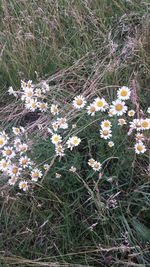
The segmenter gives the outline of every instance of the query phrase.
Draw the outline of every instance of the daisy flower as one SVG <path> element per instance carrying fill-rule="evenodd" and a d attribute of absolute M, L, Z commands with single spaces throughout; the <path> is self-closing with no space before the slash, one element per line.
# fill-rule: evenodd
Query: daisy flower
<path fill-rule="evenodd" d="M 61 136 L 57 134 L 53 134 L 51 138 L 52 143 L 56 145 L 57 144 L 61 142 L 62 142 L 62 137 Z"/>
<path fill-rule="evenodd" d="M 28 190 L 28 185 L 27 181 L 23 180 L 24 181 L 20 181 L 19 184 L 19 189 L 23 189 L 21 190 L 26 191 Z"/>
<path fill-rule="evenodd" d="M 59 128 L 63 129 L 67 129 L 68 128 L 68 124 L 66 120 L 66 118 L 58 118 L 57 120 L 59 127 Z"/>
<path fill-rule="evenodd" d="M 13 96 L 17 97 L 17 95 L 16 90 L 15 92 L 12 86 L 10 86 L 8 90 L 9 95 L 13 95 Z"/>
<path fill-rule="evenodd" d="M 61 178 L 62 175 L 58 173 L 55 173 L 55 177 L 57 178 Z"/>
<path fill-rule="evenodd" d="M 33 95 L 34 97 L 34 93 L 33 88 L 24 88 L 24 92 L 21 98 L 22 101 L 23 99 L 23 101 L 27 99 L 30 99 L 28 100 L 32 99 Z"/>
<path fill-rule="evenodd" d="M 56 105 L 52 104 L 51 107 L 51 113 L 54 115 L 58 115 L 59 113 L 58 105 Z"/>
<path fill-rule="evenodd" d="M 26 86 L 28 88 L 33 88 L 32 80 L 28 80 L 30 81 L 27 81 Z"/>
<path fill-rule="evenodd" d="M 50 89 L 49 85 L 44 81 L 42 84 L 42 90 L 44 90 L 48 92 Z"/>
<path fill-rule="evenodd" d="M 64 156 L 65 154 L 64 153 L 64 149 L 62 145 L 60 144 L 56 144 L 55 148 L 56 156 Z"/>
<path fill-rule="evenodd" d="M 144 130 L 149 130 L 150 128 L 150 119 L 141 119 L 141 129 Z"/>
<path fill-rule="evenodd" d="M 20 175 L 21 167 L 20 169 L 17 165 L 13 164 L 15 165 L 10 165 L 9 168 L 8 172 L 10 176 L 11 176 L 14 177 L 12 176 L 18 177 Z"/>
<path fill-rule="evenodd" d="M 1 159 L 0 162 L 0 170 L 3 171 L 7 171 L 9 167 L 10 163 L 10 161 L 8 161 L 5 159 Z"/>
<path fill-rule="evenodd" d="M 126 114 L 127 109 L 127 105 L 126 107 L 125 102 L 122 101 L 118 99 L 112 102 L 113 105 L 111 105 L 111 108 L 114 114 L 118 116 L 122 116 L 125 112 Z"/>
<path fill-rule="evenodd" d="M 31 162 L 29 158 L 26 156 L 22 156 L 19 160 L 20 165 L 24 168 L 28 167 L 29 165 L 30 167 Z"/>
<path fill-rule="evenodd" d="M 143 154 L 146 150 L 146 148 L 144 144 L 142 143 L 144 142 L 139 142 L 135 144 L 134 149 L 135 147 L 135 152 L 138 154 Z"/>
<path fill-rule="evenodd" d="M 92 167 L 94 166 L 95 162 L 96 161 L 92 158 L 88 160 L 88 165 Z"/>
<path fill-rule="evenodd" d="M 4 136 L 0 135 L 0 148 L 4 147 L 7 143 L 7 140 Z"/>
<path fill-rule="evenodd" d="M 34 95 L 40 98 L 42 97 L 42 90 L 40 88 L 36 88 L 35 91 Z"/>
<path fill-rule="evenodd" d="M 128 111 L 128 115 L 129 117 L 133 117 L 135 115 L 135 111 L 133 109 Z"/>
<path fill-rule="evenodd" d="M 36 181 L 34 182 L 38 181 L 38 179 L 42 177 L 42 172 L 37 168 L 36 168 L 32 170 L 30 176 L 31 174 L 32 181 Z"/>
<path fill-rule="evenodd" d="M 109 117 L 113 117 L 115 114 L 115 113 L 114 109 L 110 108 L 108 112 Z"/>
<path fill-rule="evenodd" d="M 75 173 L 77 169 L 75 168 L 77 167 L 71 166 L 71 169 L 70 167 L 69 172 L 71 172 Z"/>
<path fill-rule="evenodd" d="M 12 147 L 8 146 L 3 148 L 5 149 L 2 151 L 3 156 L 4 156 L 8 159 L 10 159 L 14 157 L 15 155 L 15 153 Z"/>
<path fill-rule="evenodd" d="M 113 141 L 109 141 L 108 144 L 108 145 L 111 149 L 114 145 L 114 142 Z"/>
<path fill-rule="evenodd" d="M 82 109 L 86 104 L 86 101 L 84 97 L 80 95 L 79 95 L 75 97 L 73 101 L 73 104 L 74 108 L 78 109 Z"/>
<path fill-rule="evenodd" d="M 25 105 L 27 109 L 31 110 L 33 112 L 37 109 L 38 105 L 37 99 L 32 99 L 29 101 L 27 101 Z"/>
<path fill-rule="evenodd" d="M 110 129 L 102 129 L 101 131 L 100 129 L 100 134 L 101 138 L 105 139 L 105 140 L 110 138 L 111 137 L 112 137 L 111 131 L 112 132 Z"/>
<path fill-rule="evenodd" d="M 16 178 L 18 177 L 13 176 L 15 177 L 11 177 L 8 181 L 8 184 L 11 185 L 15 185 L 18 179 Z"/>
<path fill-rule="evenodd" d="M 47 103 L 43 102 L 39 102 L 38 105 L 39 110 L 42 112 L 43 112 L 47 111 L 48 105 Z"/>
<path fill-rule="evenodd" d="M 76 136 L 71 136 L 73 137 L 70 137 L 66 143 L 69 149 L 70 148 L 72 151 L 73 147 L 79 146 L 78 145 L 80 144 L 81 140 L 81 139 Z"/>
<path fill-rule="evenodd" d="M 118 120 L 118 125 L 122 126 L 127 124 L 126 120 L 122 118 L 121 118 L 119 119 Z"/>
<path fill-rule="evenodd" d="M 101 128 L 104 129 L 110 129 L 111 127 L 112 126 L 110 121 L 108 120 L 103 120 L 101 123 Z"/>
<path fill-rule="evenodd" d="M 53 121 L 55 122 L 52 122 L 52 127 L 55 132 L 58 130 L 59 125 L 57 121 Z"/>
<path fill-rule="evenodd" d="M 118 92 L 117 90 L 117 95 L 118 99 L 123 100 L 128 100 L 130 97 L 131 93 L 130 89 L 126 86 L 121 86 L 123 87 L 119 88 Z"/>
<path fill-rule="evenodd" d="M 144 139 L 144 135 L 142 133 L 138 133 L 135 135 L 136 139 L 137 142 L 145 140 Z"/>
<path fill-rule="evenodd" d="M 93 103 L 91 104 L 87 107 L 87 111 L 88 115 L 95 116 L 96 108 L 94 104 Z"/>
<path fill-rule="evenodd" d="M 101 168 L 101 166 L 100 162 L 95 161 L 92 167 L 94 171 L 99 171 Z"/>
<path fill-rule="evenodd" d="M 141 129 L 141 120 L 139 119 L 133 119 L 132 123 L 131 121 L 130 124 L 130 128 L 136 129 L 138 131 L 142 130 Z"/>
<path fill-rule="evenodd" d="M 20 133 L 20 129 L 16 127 L 12 127 L 12 130 L 15 135 L 19 135 Z"/>
<path fill-rule="evenodd" d="M 13 143 L 14 143 L 14 146 L 17 151 L 20 151 L 20 148 L 19 148 L 21 144 L 21 140 L 18 138 L 16 138 Z"/>
<path fill-rule="evenodd" d="M 105 111 L 108 105 L 104 98 L 101 98 L 97 97 L 94 101 L 94 103 L 96 111 Z"/>
<path fill-rule="evenodd" d="M 21 144 L 20 143 L 18 151 L 20 151 L 20 154 L 26 153 L 28 150 L 28 145 L 25 143 Z"/>

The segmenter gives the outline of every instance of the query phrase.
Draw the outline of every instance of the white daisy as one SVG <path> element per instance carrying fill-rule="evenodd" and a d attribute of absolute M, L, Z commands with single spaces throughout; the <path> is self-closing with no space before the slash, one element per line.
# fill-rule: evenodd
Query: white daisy
<path fill-rule="evenodd" d="M 132 123 L 131 121 L 130 124 L 130 128 L 136 129 L 138 131 L 142 130 L 141 129 L 141 120 L 139 119 L 133 119 Z"/>
<path fill-rule="evenodd" d="M 142 133 L 138 133 L 135 135 L 136 139 L 137 142 L 142 141 L 145 139 L 143 134 Z"/>
<path fill-rule="evenodd" d="M 127 105 L 126 107 L 125 102 L 122 101 L 118 99 L 114 101 L 113 100 L 111 107 L 110 107 L 115 115 L 120 116 L 122 116 L 125 112 L 126 114 L 127 109 Z"/>
<path fill-rule="evenodd" d="M 95 161 L 92 167 L 94 171 L 99 171 L 101 168 L 101 166 L 100 162 Z"/>
<path fill-rule="evenodd" d="M 104 140 L 111 138 L 112 136 L 111 132 L 113 132 L 109 129 L 102 129 L 101 131 L 100 129 L 100 134 L 101 138 L 106 139 Z"/>
<path fill-rule="evenodd" d="M 52 127 L 55 132 L 58 130 L 59 126 L 58 122 L 57 121 L 53 121 L 55 122 L 52 122 Z"/>
<path fill-rule="evenodd" d="M 16 176 L 14 177 L 18 177 L 20 175 L 21 167 L 20 169 L 17 165 L 13 164 L 15 165 L 10 165 L 9 167 L 8 174 L 13 177 Z"/>
<path fill-rule="evenodd" d="M 44 102 L 38 102 L 38 107 L 41 112 L 43 112 L 47 111 L 48 107 L 48 104 Z"/>
<path fill-rule="evenodd" d="M 51 138 L 52 143 L 56 145 L 57 144 L 62 142 L 62 137 L 61 136 L 57 134 L 53 134 Z"/>
<path fill-rule="evenodd" d="M 135 152 L 138 154 L 143 154 L 146 150 L 146 148 L 144 144 L 142 143 L 144 142 L 139 142 L 135 144 L 134 149 L 135 147 Z"/>
<path fill-rule="evenodd" d="M 94 101 L 94 103 L 96 111 L 105 111 L 108 106 L 108 105 L 105 99 L 103 98 L 101 98 L 97 97 Z"/>
<path fill-rule="evenodd" d="M 92 167 L 94 166 L 95 162 L 96 161 L 92 158 L 88 160 L 88 165 Z"/>
<path fill-rule="evenodd" d="M 29 158 L 26 156 L 22 156 L 19 160 L 20 165 L 24 168 L 25 168 L 31 165 L 31 161 L 30 158 Z"/>
<path fill-rule="evenodd" d="M 114 145 L 114 142 L 113 141 L 109 141 L 108 144 L 108 145 L 111 149 Z"/>
<path fill-rule="evenodd" d="M 60 144 L 56 144 L 55 148 L 56 156 L 61 156 L 61 157 L 65 155 L 64 153 L 64 149 L 62 145 Z"/>
<path fill-rule="evenodd" d="M 101 125 L 101 128 L 104 129 L 110 129 L 111 127 L 112 126 L 110 121 L 108 120 L 103 120 L 100 125 Z"/>
<path fill-rule="evenodd" d="M 122 126 L 127 124 L 126 120 L 122 118 L 121 118 L 119 119 L 118 120 L 118 125 Z"/>
<path fill-rule="evenodd" d="M 42 177 L 42 172 L 37 168 L 36 168 L 32 170 L 30 176 L 31 174 L 32 181 L 36 181 L 34 182 L 38 181 L 38 179 Z"/>
<path fill-rule="evenodd" d="M 117 90 L 117 95 L 118 99 L 123 100 L 128 100 L 130 97 L 131 93 L 130 89 L 126 86 L 121 86 L 123 87 L 119 88 L 118 92 Z"/>
<path fill-rule="evenodd" d="M 130 117 L 134 117 L 135 113 L 136 112 L 132 109 L 128 111 L 128 116 Z"/>
<path fill-rule="evenodd" d="M 42 97 L 42 90 L 40 88 L 36 88 L 35 91 L 34 95 L 40 98 Z"/>
<path fill-rule="evenodd" d="M 79 95 L 75 97 L 73 101 L 73 104 L 74 108 L 78 109 L 82 109 L 86 104 L 86 101 L 84 97 L 80 95 Z"/>
<path fill-rule="evenodd" d="M 66 143 L 69 149 L 70 148 L 72 151 L 73 147 L 79 146 L 78 145 L 80 144 L 81 140 L 81 139 L 76 136 L 71 136 L 73 137 L 70 137 Z"/>
<path fill-rule="evenodd" d="M 27 101 L 25 105 L 27 109 L 28 109 L 33 112 L 37 109 L 38 105 L 37 99 L 32 99 L 29 101 Z"/>
<path fill-rule="evenodd" d="M 22 154 L 27 152 L 28 150 L 28 145 L 25 143 L 21 144 L 20 143 L 18 150 L 19 151 L 20 151 L 21 156 Z"/>
<path fill-rule="evenodd" d="M 51 107 L 51 113 L 54 115 L 58 115 L 59 113 L 58 105 L 56 105 L 52 104 Z"/>
<path fill-rule="evenodd" d="M 3 159 L 1 159 L 0 162 L 0 170 L 3 171 L 7 171 L 10 165 L 11 164 L 9 160 Z"/>
<path fill-rule="evenodd" d="M 57 120 L 59 127 L 59 128 L 63 129 L 67 129 L 68 128 L 68 124 L 66 120 L 66 118 L 58 118 Z"/>
<path fill-rule="evenodd" d="M 96 108 L 94 104 L 95 103 L 91 103 L 88 107 L 87 105 L 87 111 L 88 115 L 95 116 Z"/>
<path fill-rule="evenodd" d="M 2 151 L 3 156 L 4 156 L 8 159 L 13 159 L 11 158 L 15 157 L 15 153 L 12 147 L 8 146 L 3 148 L 5 149 Z"/>
<path fill-rule="evenodd" d="M 150 119 L 146 118 L 148 119 L 141 119 L 141 129 L 144 130 L 149 130 L 150 128 Z"/>
<path fill-rule="evenodd" d="M 150 107 L 148 107 L 147 112 L 149 115 L 150 113 Z"/>
<path fill-rule="evenodd" d="M 11 177 L 8 181 L 8 184 L 11 185 L 15 185 L 18 179 L 16 178 L 18 177 L 13 176 L 15 177 Z"/>
<path fill-rule="evenodd" d="M 32 99 L 34 95 L 34 91 L 33 88 L 30 88 L 26 87 L 25 89 L 24 87 L 24 92 L 21 97 L 21 101 L 22 99 L 23 101 L 27 99 L 27 100 L 31 100 Z"/>
<path fill-rule="evenodd" d="M 7 140 L 4 136 L 0 135 L 0 148 L 2 148 L 6 145 L 8 141 Z"/>
<path fill-rule="evenodd" d="M 23 180 L 24 181 L 20 181 L 19 184 L 19 189 L 23 189 L 21 190 L 26 191 L 28 190 L 28 185 L 27 181 Z"/>

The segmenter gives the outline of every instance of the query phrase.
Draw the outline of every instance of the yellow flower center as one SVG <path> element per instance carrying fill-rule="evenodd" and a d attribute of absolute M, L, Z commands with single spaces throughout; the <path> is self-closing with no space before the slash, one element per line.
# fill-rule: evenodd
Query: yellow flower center
<path fill-rule="evenodd" d="M 95 112 L 95 107 L 93 106 L 90 107 L 90 111 L 91 113 Z"/>
<path fill-rule="evenodd" d="M 94 159 L 90 159 L 89 161 L 89 165 L 93 165 L 95 162 L 95 160 Z"/>
<path fill-rule="evenodd" d="M 109 132 L 108 130 L 103 130 L 103 135 L 107 136 Z"/>
<path fill-rule="evenodd" d="M 124 107 L 120 104 L 116 104 L 115 107 L 115 108 L 117 111 L 121 111 L 123 108 Z"/>
<path fill-rule="evenodd" d="M 7 163 L 5 162 L 3 162 L 2 165 L 3 168 L 6 168 L 7 167 Z"/>
<path fill-rule="evenodd" d="M 146 121 L 143 121 L 141 124 L 141 125 L 143 128 L 147 128 L 149 125 L 150 124 Z"/>
<path fill-rule="evenodd" d="M 36 108 L 36 104 L 34 103 L 31 104 L 32 108 Z"/>
<path fill-rule="evenodd" d="M 28 187 L 27 186 L 27 184 L 26 183 L 22 183 L 21 187 L 24 188 Z"/>
<path fill-rule="evenodd" d="M 18 170 L 17 166 L 16 168 L 15 166 L 12 170 L 13 175 L 14 174 L 17 174 Z"/>
<path fill-rule="evenodd" d="M 33 96 L 32 95 L 32 92 L 28 92 L 27 95 L 29 97 Z"/>
<path fill-rule="evenodd" d="M 41 109 L 45 109 L 46 106 L 45 103 L 41 103 L 40 106 Z"/>
<path fill-rule="evenodd" d="M 95 163 L 94 166 L 95 168 L 99 168 L 99 164 L 97 163 Z"/>
<path fill-rule="evenodd" d="M 103 101 L 99 100 L 98 102 L 97 100 L 97 105 L 98 107 L 102 107 L 103 105 Z"/>
<path fill-rule="evenodd" d="M 127 96 L 127 91 L 126 90 L 122 90 L 121 92 L 121 96 L 123 96 L 123 97 Z"/>
<path fill-rule="evenodd" d="M 6 155 L 11 155 L 12 153 L 13 152 L 9 149 L 8 149 L 4 152 L 6 152 Z"/>
<path fill-rule="evenodd" d="M 1 138 L 0 141 L 0 145 L 3 145 L 4 143 L 4 139 Z"/>
<path fill-rule="evenodd" d="M 78 139 L 75 138 L 73 141 L 73 142 L 75 145 L 78 144 Z"/>
<path fill-rule="evenodd" d="M 53 140 L 55 141 L 53 142 L 58 142 L 59 141 L 59 137 L 57 136 L 55 136 Z"/>
<path fill-rule="evenodd" d="M 83 102 L 82 99 L 77 99 L 76 102 L 77 105 L 82 105 Z"/>
<path fill-rule="evenodd" d="M 25 165 L 27 163 L 27 159 L 22 159 L 22 165 Z"/>
<path fill-rule="evenodd" d="M 106 128 L 110 126 L 110 123 L 108 122 L 104 122 L 104 127 L 106 127 Z"/>
<path fill-rule="evenodd" d="M 142 151 L 143 150 L 143 146 L 141 145 L 137 145 L 137 149 L 138 151 Z"/>
<path fill-rule="evenodd" d="M 39 172 L 34 172 L 33 177 L 35 178 L 39 177 Z"/>

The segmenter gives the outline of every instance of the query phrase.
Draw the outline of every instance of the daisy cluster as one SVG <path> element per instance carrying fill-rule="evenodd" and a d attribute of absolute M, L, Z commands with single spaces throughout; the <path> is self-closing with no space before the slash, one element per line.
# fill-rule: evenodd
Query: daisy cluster
<path fill-rule="evenodd" d="M 7 178 L 8 176 L 8 184 L 13 186 L 17 184 L 18 184 L 19 188 L 25 191 L 28 189 L 29 185 L 33 182 L 37 182 L 40 177 L 41 179 L 42 175 L 42 171 L 37 168 L 35 164 L 28 156 L 29 146 L 25 140 L 25 129 L 22 127 L 16 128 L 18 127 L 13 127 L 12 130 L 12 137 L 8 136 L 5 131 L 0 132 L 0 170 Z"/>
<path fill-rule="evenodd" d="M 84 108 L 86 108 L 87 112 L 87 114 L 91 116 L 95 116 L 98 111 L 103 112 L 108 115 L 108 119 L 104 120 L 101 121 L 100 126 L 100 138 L 107 140 L 108 140 L 108 147 L 112 147 L 116 144 L 111 140 L 113 136 L 112 133 L 112 122 L 111 118 L 116 117 L 118 122 L 118 126 L 128 125 L 129 129 L 128 135 L 133 132 L 135 133 L 135 143 L 134 147 L 135 151 L 137 154 L 141 154 L 145 152 L 146 151 L 146 147 L 144 143 L 145 138 L 144 131 L 150 129 L 150 118 L 146 117 L 143 114 L 143 117 L 139 118 L 138 117 L 134 109 L 129 109 L 127 104 L 131 105 L 133 103 L 126 103 L 130 100 L 131 96 L 131 90 L 126 86 L 121 86 L 117 91 L 117 99 L 113 101 L 109 105 L 103 97 L 102 98 L 98 97 L 93 100 L 93 102 L 87 105 L 87 101 L 86 101 L 85 97 L 84 97 L 80 95 L 75 97 L 73 101 L 73 105 L 75 109 L 80 110 Z M 150 108 L 148 108 L 147 112 L 149 115 L 150 111 Z"/>
<path fill-rule="evenodd" d="M 31 80 L 30 80 L 26 82 L 25 81 L 21 81 L 21 90 L 19 91 L 14 91 L 12 87 L 10 87 L 8 91 L 10 95 L 14 95 L 15 97 L 19 96 L 24 103 L 25 104 L 25 108 L 33 112 L 37 110 L 39 110 L 42 112 L 48 111 L 47 110 L 48 104 L 46 101 L 46 95 L 49 90 L 49 85 L 45 82 L 42 83 L 39 87 L 35 87 Z"/>
<path fill-rule="evenodd" d="M 110 148 L 114 147 L 115 143 L 113 140 L 113 130 L 116 126 L 117 121 L 117 127 L 124 127 L 127 132 L 129 136 L 134 133 L 134 141 L 135 139 L 134 149 L 136 154 L 143 154 L 147 149 L 145 144 L 147 139 L 145 132 L 150 129 L 150 118 L 144 114 L 139 118 L 138 112 L 134 110 L 134 105 L 131 100 L 131 90 L 126 86 L 121 86 L 117 91 L 117 98 L 110 103 L 108 103 L 104 97 L 95 97 L 90 104 L 85 96 L 81 95 L 75 96 L 71 103 L 72 107 L 75 113 L 78 112 L 83 111 L 90 117 L 98 116 L 103 119 L 100 119 L 99 132 L 99 137 L 101 140 L 105 140 Z M 55 156 L 61 157 L 65 155 L 65 150 L 70 148 L 71 152 L 75 147 L 79 146 L 82 141 L 80 137 L 75 133 L 74 129 L 76 129 L 76 123 L 69 126 L 70 122 L 66 116 L 62 116 L 63 112 L 63 108 L 59 107 L 59 105 L 54 103 L 49 106 L 46 101 L 47 97 L 46 94 L 50 89 L 48 84 L 43 83 L 40 88 L 35 88 L 31 81 L 26 82 L 22 81 L 21 84 L 22 91 L 21 92 L 21 98 L 25 103 L 25 107 L 34 112 L 38 109 L 42 112 L 46 112 L 46 111 L 51 113 L 49 126 L 47 129 L 49 134 L 51 135 L 50 140 L 54 146 L 55 152 Z M 101 167 L 101 163 L 92 158 L 88 160 L 88 165 L 95 171 L 100 171 Z M 42 176 L 41 172 L 36 169 L 35 171 L 38 177 L 33 179 L 33 175 L 31 173 L 31 179 L 35 181 Z M 9 93 L 14 95 L 18 94 L 11 89 L 9 89 Z M 150 109 L 149 107 L 146 114 L 150 114 Z"/>

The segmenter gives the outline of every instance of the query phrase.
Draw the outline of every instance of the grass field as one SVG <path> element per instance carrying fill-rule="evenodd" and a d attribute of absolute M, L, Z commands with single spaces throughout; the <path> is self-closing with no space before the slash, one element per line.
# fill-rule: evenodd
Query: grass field
<path fill-rule="evenodd" d="M 101 142 L 98 133 L 100 119 L 107 119 L 107 115 L 97 115 L 93 118 L 88 116 L 84 111 L 79 114 L 73 113 L 71 104 L 74 97 L 81 94 L 91 101 L 96 97 L 104 96 L 109 103 L 115 98 L 118 87 L 125 85 L 136 91 L 137 97 L 130 106 L 137 110 L 138 116 L 146 114 L 150 101 L 150 14 L 150 1 L 130 0 L 21 0 L 2 0 L 0 11 L 1 16 L 0 47 L 0 103 L 1 129 L 6 130 L 10 135 L 12 126 L 23 126 L 27 129 L 32 145 L 30 156 L 43 168 L 44 163 L 51 164 L 51 168 L 45 176 L 29 190 L 24 192 L 15 187 L 10 187 L 4 175 L 1 174 L 1 185 L 0 261 L 0 266 L 4 267 L 13 266 L 23 267 L 28 266 L 66 267 L 105 266 L 135 266 L 139 267 L 150 266 L 150 192 L 149 132 L 146 136 L 147 152 L 141 155 L 136 155 L 133 149 L 134 143 L 133 138 L 123 134 L 127 126 L 118 129 L 116 116 L 112 120 L 115 146 L 109 149 L 106 140 Z M 37 87 L 42 81 L 46 81 L 50 87 L 47 98 L 49 105 L 56 101 L 62 109 L 62 113 L 71 125 L 77 124 L 73 134 L 79 134 L 81 140 L 81 146 L 72 151 L 67 150 L 65 157 L 55 162 L 54 150 L 46 130 L 51 120 L 51 115 L 30 112 L 24 108 L 23 102 L 8 94 L 8 89 L 11 85 L 15 90 L 20 91 L 20 80 L 32 80 Z M 104 172 L 99 175 L 87 166 L 87 160 L 92 156 L 103 163 Z M 75 172 L 70 171 L 71 166 L 77 168 Z"/>

